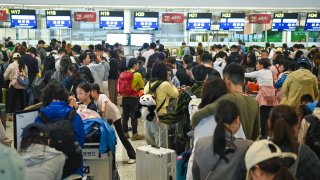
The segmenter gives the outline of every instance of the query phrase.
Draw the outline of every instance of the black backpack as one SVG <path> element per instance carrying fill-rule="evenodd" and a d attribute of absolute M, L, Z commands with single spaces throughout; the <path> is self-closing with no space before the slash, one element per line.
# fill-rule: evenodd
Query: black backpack
<path fill-rule="evenodd" d="M 190 46 L 189 49 L 190 51 L 190 55 L 194 56 L 196 53 L 195 48 Z"/>
<path fill-rule="evenodd" d="M 305 144 L 309 146 L 316 154 L 320 159 L 320 123 L 319 119 L 312 114 L 310 115 L 305 116 L 306 121 L 310 123 L 310 125 L 307 131 Z"/>
<path fill-rule="evenodd" d="M 78 142 L 75 142 L 74 138 L 75 136 L 74 129 L 72 125 L 72 121 L 74 118 L 76 114 L 76 110 L 71 110 L 66 118 L 64 118 L 58 121 L 55 121 L 51 119 L 46 117 L 45 117 L 40 111 L 39 116 L 43 123 L 47 125 L 49 131 L 51 142 L 50 146 L 54 148 L 59 151 L 63 152 L 67 157 L 64 167 L 63 172 L 63 177 L 65 177 L 69 176 L 74 173 L 74 171 L 81 167 L 82 161 L 82 154 L 80 146 Z"/>
<path fill-rule="evenodd" d="M 8 55 L 7 50 L 3 51 L 1 51 L 3 55 L 3 62 L 7 62 L 9 60 L 9 56 Z"/>

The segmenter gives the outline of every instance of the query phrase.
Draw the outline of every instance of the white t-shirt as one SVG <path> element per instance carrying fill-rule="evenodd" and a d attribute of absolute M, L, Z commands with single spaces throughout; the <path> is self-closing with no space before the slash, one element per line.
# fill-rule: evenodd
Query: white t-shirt
<path fill-rule="evenodd" d="M 213 65 L 215 70 L 216 70 L 220 73 L 221 77 L 222 79 L 223 77 L 223 71 L 226 65 L 226 64 L 225 60 L 221 58 L 217 58 Z"/>
<path fill-rule="evenodd" d="M 245 73 L 245 77 L 248 78 L 256 78 L 259 85 L 260 86 L 273 86 L 273 76 L 271 70 L 267 69 L 260 69 L 262 70 L 252 72 L 250 73 Z"/>
<path fill-rule="evenodd" d="M 154 50 L 152 49 L 151 49 L 147 51 L 142 54 L 142 55 L 145 59 L 146 60 L 144 66 L 146 68 L 148 63 L 149 57 L 154 54 Z"/>
<path fill-rule="evenodd" d="M 104 94 L 100 94 L 98 100 L 96 101 L 95 102 L 99 111 L 102 111 L 102 104 L 106 102 L 106 116 L 102 118 L 105 119 L 113 119 L 111 120 L 115 121 L 121 118 L 121 114 L 119 110 L 115 104 L 111 102 L 111 100 Z"/>

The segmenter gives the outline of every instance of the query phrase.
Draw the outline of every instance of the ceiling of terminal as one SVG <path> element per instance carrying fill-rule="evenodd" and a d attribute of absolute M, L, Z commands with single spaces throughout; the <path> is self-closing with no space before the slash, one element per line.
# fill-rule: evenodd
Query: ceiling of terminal
<path fill-rule="evenodd" d="M 320 0 L 254 0 L 134 0 L 89 0 L 58 0 L 54 1 L 50 0 L 0 0 L 0 6 L 19 7 L 31 8 L 35 7 L 44 8 L 69 8 L 90 7 L 94 8 L 97 7 L 129 9 L 140 8 L 157 8 L 168 9 L 172 8 L 193 9 L 212 9 L 235 10 L 269 10 L 273 9 L 284 10 L 290 10 L 294 9 L 298 10 L 300 9 L 313 11 L 317 10 L 318 12 L 320 9 Z"/>

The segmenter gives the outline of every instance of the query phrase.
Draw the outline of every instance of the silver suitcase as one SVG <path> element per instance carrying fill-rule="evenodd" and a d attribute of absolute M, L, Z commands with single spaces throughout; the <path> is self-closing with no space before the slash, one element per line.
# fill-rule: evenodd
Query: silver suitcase
<path fill-rule="evenodd" d="M 137 148 L 136 155 L 136 180 L 176 180 L 176 158 L 177 160 L 176 154 L 174 150 L 156 147 L 153 147 L 149 145 L 148 146 L 144 146 Z"/>

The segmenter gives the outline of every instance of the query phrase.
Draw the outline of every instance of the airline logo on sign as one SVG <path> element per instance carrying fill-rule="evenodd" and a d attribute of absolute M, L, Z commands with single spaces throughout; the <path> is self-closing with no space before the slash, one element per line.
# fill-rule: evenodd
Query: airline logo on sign
<path fill-rule="evenodd" d="M 182 13 L 163 13 L 162 16 L 162 22 L 165 23 L 183 23 L 184 21 L 184 14 Z"/>
<path fill-rule="evenodd" d="M 271 21 L 271 14 L 249 14 L 248 20 L 249 18 L 249 23 L 265 24 L 269 24 Z"/>
<path fill-rule="evenodd" d="M 0 10 L 0 21 L 6 21 L 7 19 L 7 14 L 6 10 Z"/>
<path fill-rule="evenodd" d="M 96 12 L 75 12 L 74 15 L 74 20 L 76 21 L 91 22 L 96 22 Z"/>

